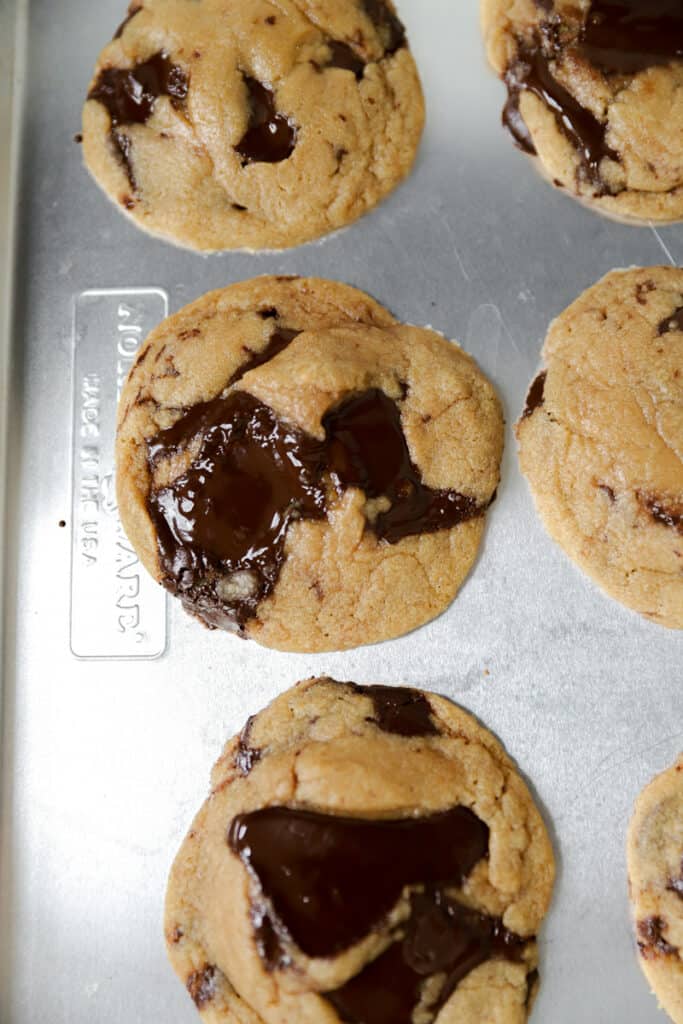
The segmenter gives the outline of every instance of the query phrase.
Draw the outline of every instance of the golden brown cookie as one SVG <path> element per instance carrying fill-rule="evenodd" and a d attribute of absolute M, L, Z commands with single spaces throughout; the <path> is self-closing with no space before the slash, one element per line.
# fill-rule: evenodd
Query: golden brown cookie
<path fill-rule="evenodd" d="M 523 416 L 517 426 L 520 462 L 546 529 L 572 559 L 611 596 L 661 625 L 683 629 L 683 270 L 669 266 L 612 272 L 583 294 L 552 323 L 542 352 L 546 367 L 533 384 Z"/>
<path fill-rule="evenodd" d="M 629 221 L 674 221 L 683 218 L 683 8 L 679 0 L 630 0 L 626 4 L 613 0 L 482 0 L 482 19 L 489 60 L 509 88 L 503 119 L 520 148 L 534 156 L 549 179 L 604 213 Z"/>
<path fill-rule="evenodd" d="M 655 778 L 639 796 L 629 830 L 628 847 L 628 862 L 630 893 L 634 913 L 641 966 L 662 1006 L 676 1024 L 683 1024 L 683 754 L 675 765 Z"/>
<path fill-rule="evenodd" d="M 461 1024 L 524 1024 L 538 985 L 536 937 L 551 898 L 555 864 L 548 835 L 530 794 L 499 742 L 462 709 L 433 694 L 402 688 L 357 685 L 324 678 L 298 684 L 249 721 L 243 732 L 228 743 L 213 772 L 212 788 L 176 858 L 168 886 L 165 922 L 169 958 L 207 1024 L 337 1024 L 343 1020 L 377 1024 Z"/>
<path fill-rule="evenodd" d="M 297 245 L 349 224 L 380 202 L 411 170 L 423 128 L 424 106 L 419 78 L 402 25 L 390 0 L 133 0 L 127 18 L 98 58 L 83 114 L 83 142 L 86 165 L 102 188 L 142 229 L 197 250 L 282 248 Z"/>
<path fill-rule="evenodd" d="M 123 526 L 146 568 L 207 625 L 229 629 L 277 649 L 307 651 L 342 649 L 398 636 L 432 619 L 451 603 L 474 560 L 498 482 L 503 436 L 502 414 L 493 388 L 462 349 L 432 331 L 402 326 L 368 296 L 346 286 L 321 280 L 265 277 L 208 294 L 161 324 L 144 344 L 120 396 L 117 446 L 118 496 Z"/>

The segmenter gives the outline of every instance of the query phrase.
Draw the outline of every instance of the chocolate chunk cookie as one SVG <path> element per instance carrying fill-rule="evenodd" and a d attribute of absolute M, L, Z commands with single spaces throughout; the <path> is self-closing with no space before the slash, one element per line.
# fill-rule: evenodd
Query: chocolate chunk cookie
<path fill-rule="evenodd" d="M 633 906 L 641 966 L 661 1004 L 676 1024 L 683 1024 L 683 754 L 675 765 L 655 778 L 643 791 L 637 801 L 628 837 L 628 863 L 630 894 Z"/>
<path fill-rule="evenodd" d="M 230 741 L 212 773 L 212 790 L 175 859 L 167 894 L 165 925 L 170 960 L 205 1021 L 215 1024 L 281 1024 L 295 1022 L 315 1024 L 431 1024 L 437 1019 L 465 1024 L 524 1024 L 538 987 L 536 936 L 550 901 L 554 875 L 553 854 L 544 824 L 523 781 L 498 741 L 468 714 L 444 699 L 422 691 L 314 679 L 296 686 L 247 723 L 244 732 Z"/>
<path fill-rule="evenodd" d="M 525 411 L 517 427 L 521 467 L 530 484 L 538 511 L 548 532 L 577 564 L 611 596 L 659 624 L 677 629 L 683 628 L 683 270 L 667 267 L 612 272 L 576 300 L 551 326 L 543 350 L 546 368 L 532 384 Z"/>
<path fill-rule="evenodd" d="M 603 212 L 621 219 L 671 221 L 683 218 L 683 7 L 680 0 L 482 0 L 483 27 L 490 62 L 507 84 L 508 98 L 502 118 L 520 149 L 539 158 L 540 165 L 550 179 Z"/>
<path fill-rule="evenodd" d="M 424 106 L 419 78 L 402 25 L 390 0 L 137 0 L 132 2 L 125 20 L 98 59 L 83 113 L 83 148 L 86 165 L 102 188 L 140 227 L 176 243 L 199 250 L 283 248 L 303 243 L 349 224 L 376 205 L 410 172 L 423 130 Z"/>
<path fill-rule="evenodd" d="M 303 651 L 342 649 L 398 636 L 432 619 L 449 605 L 473 563 L 498 480 L 504 426 L 495 392 L 467 354 L 432 331 L 402 326 L 368 296 L 345 286 L 320 280 L 264 277 L 209 294 L 161 324 L 143 346 L 121 394 L 117 441 L 118 493 L 122 524 L 147 569 L 207 625 L 236 631 L 274 648 Z"/>

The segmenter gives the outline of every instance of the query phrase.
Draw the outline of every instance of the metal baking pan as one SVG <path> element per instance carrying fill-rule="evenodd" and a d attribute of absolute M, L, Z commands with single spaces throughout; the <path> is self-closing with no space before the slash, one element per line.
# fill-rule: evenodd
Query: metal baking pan
<path fill-rule="evenodd" d="M 360 681 L 402 681 L 448 694 L 496 731 L 532 783 L 553 833 L 560 867 L 556 896 L 542 939 L 542 988 L 533 1019 L 546 1024 L 653 1024 L 664 1020 L 638 969 L 629 919 L 624 849 L 627 822 L 635 795 L 683 746 L 683 637 L 648 623 L 604 597 L 547 538 L 534 513 L 509 430 L 503 478 L 480 558 L 460 596 L 445 616 L 407 638 L 341 655 L 293 656 L 269 652 L 230 636 L 206 633 L 139 573 L 119 531 L 111 490 L 112 428 L 117 389 L 136 344 L 153 322 L 210 289 L 262 273 L 312 273 L 345 280 L 373 294 L 405 321 L 432 326 L 461 342 L 497 384 L 511 425 L 520 410 L 549 320 L 610 268 L 681 261 L 683 228 L 632 228 L 601 219 L 545 184 L 499 126 L 504 90 L 485 65 L 476 0 L 400 0 L 423 77 L 428 103 L 428 127 L 415 175 L 386 204 L 346 232 L 289 253 L 200 257 L 144 236 L 111 206 L 82 170 L 80 149 L 73 142 L 94 58 L 121 18 L 124 0 L 0 0 L 0 223 L 3 229 L 2 282 L 13 302 L 0 301 L 5 521 L 0 1002 L 1 1024 L 114 1024 L 157 1021 L 193 1024 L 197 1013 L 166 963 L 160 922 L 166 875 L 177 846 L 206 791 L 210 765 L 245 717 L 298 679 L 323 673 Z"/>

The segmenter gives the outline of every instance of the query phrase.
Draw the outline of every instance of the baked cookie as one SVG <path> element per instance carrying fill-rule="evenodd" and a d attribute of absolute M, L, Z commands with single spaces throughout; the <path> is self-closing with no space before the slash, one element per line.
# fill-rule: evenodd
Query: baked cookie
<path fill-rule="evenodd" d="M 515 767 L 496 739 L 467 713 L 441 697 L 410 689 L 340 683 L 324 678 L 300 683 L 248 722 L 244 731 L 228 743 L 212 774 L 212 788 L 176 858 L 168 885 L 165 925 L 170 960 L 207 1024 L 338 1024 L 433 1024 L 521 1023 L 526 1021 L 538 984 L 536 936 L 549 904 L 554 880 L 553 853 L 542 819 Z"/>
<path fill-rule="evenodd" d="M 603 212 L 623 220 L 648 221 L 673 221 L 683 218 L 683 4 L 678 0 L 482 0 L 483 28 L 490 62 L 506 83 L 509 97 L 502 118 L 521 150 L 538 157 L 540 166 L 551 180 Z"/>
<path fill-rule="evenodd" d="M 142 229 L 197 250 L 284 248 L 297 245 L 352 223 L 390 193 L 411 171 L 424 124 L 424 105 L 418 73 L 407 44 L 405 31 L 390 0 L 175 0 L 134 0 L 124 22 L 98 59 L 83 113 L 83 142 L 86 165 L 102 188 Z"/>
<path fill-rule="evenodd" d="M 432 619 L 450 604 L 473 563 L 498 482 L 504 423 L 495 393 L 469 356 L 434 332 L 400 325 L 371 298 L 347 286 L 314 279 L 264 277 L 208 294 L 161 324 L 144 344 L 123 389 L 119 407 L 117 453 L 119 507 L 124 528 L 146 568 L 207 625 L 237 631 L 270 647 L 299 651 L 342 649 L 398 636 Z"/>
<path fill-rule="evenodd" d="M 612 597 L 663 626 L 683 629 L 683 270 L 667 267 L 614 271 L 584 293 L 551 325 L 543 350 L 546 367 L 532 385 L 525 410 L 517 426 L 520 462 L 546 529 L 572 559 Z"/>
<path fill-rule="evenodd" d="M 683 754 L 675 765 L 655 778 L 638 797 L 628 836 L 628 864 L 630 895 L 633 906 L 641 966 L 661 1004 L 676 1024 L 683 1024 Z"/>

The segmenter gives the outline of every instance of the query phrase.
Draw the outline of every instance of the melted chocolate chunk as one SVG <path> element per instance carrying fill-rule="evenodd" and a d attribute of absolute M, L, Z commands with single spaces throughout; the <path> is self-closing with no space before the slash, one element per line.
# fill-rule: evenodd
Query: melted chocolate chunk
<path fill-rule="evenodd" d="M 637 928 L 640 939 L 638 943 L 641 953 L 646 958 L 654 958 L 658 956 L 678 956 L 678 949 L 669 943 L 663 936 L 667 926 L 663 918 L 654 915 L 638 922 Z"/>
<path fill-rule="evenodd" d="M 554 115 L 558 127 L 576 150 L 580 160 L 578 173 L 595 188 L 597 194 L 606 194 L 607 190 L 600 176 L 600 164 L 605 157 L 619 162 L 619 155 L 608 146 L 606 140 L 606 126 L 576 100 L 566 88 L 559 83 L 550 70 L 551 63 L 560 57 L 562 51 L 553 26 L 545 25 L 533 44 L 520 41 L 516 58 L 503 77 L 508 89 L 508 99 L 503 112 L 503 122 L 521 149 L 532 155 L 537 154 L 532 138 L 520 111 L 520 99 L 523 92 L 531 92 L 541 100 Z"/>
<path fill-rule="evenodd" d="M 415 1009 L 420 1006 L 423 1020 L 433 1020 L 461 981 L 479 965 L 492 958 L 521 962 L 525 941 L 507 931 L 500 920 L 468 909 L 446 895 L 442 889 L 428 887 L 427 892 L 411 896 L 411 913 L 404 936 L 343 986 L 325 995 L 345 1022 L 352 1024 L 413 1024 Z M 440 986 L 434 990 L 428 1004 L 423 997 L 424 981 L 436 975 L 440 976 Z"/>
<path fill-rule="evenodd" d="M 196 438 L 201 438 L 199 453 L 189 469 L 171 484 L 149 495 L 148 510 L 156 528 L 165 586 L 179 596 L 189 610 L 211 626 L 243 628 L 256 613 L 259 602 L 272 592 L 285 559 L 285 541 L 290 524 L 297 519 L 324 519 L 326 514 L 326 476 L 331 474 L 339 491 L 359 486 L 369 498 L 386 498 L 392 506 L 367 525 L 381 539 L 393 544 L 405 537 L 450 528 L 486 511 L 473 499 L 457 492 L 427 488 L 410 458 L 397 405 L 379 390 L 372 389 L 342 403 L 324 416 L 325 441 L 319 441 L 279 421 L 273 411 L 246 393 L 236 392 L 194 406 L 175 424 L 147 442 L 151 470 L 165 457 L 186 449 Z M 281 330 L 270 344 L 270 358 L 290 341 L 292 333 Z M 265 360 L 263 352 L 244 363 L 235 379 Z"/>
<path fill-rule="evenodd" d="M 353 946 L 384 920 L 399 900 L 405 886 L 444 883 L 459 887 L 477 862 L 487 855 L 489 830 L 468 808 L 459 807 L 427 817 L 378 820 L 348 818 L 283 807 L 270 807 L 234 818 L 228 834 L 228 843 L 258 882 L 282 927 L 305 954 L 312 957 L 331 957 Z"/>
<path fill-rule="evenodd" d="M 249 75 L 243 75 L 251 111 L 249 126 L 244 136 L 235 148 L 242 158 L 243 166 L 254 162 L 277 163 L 288 159 L 294 151 L 297 140 L 297 129 L 293 121 L 276 110 L 274 92 Z"/>
<path fill-rule="evenodd" d="M 285 349 L 302 332 L 294 329 L 280 328 L 274 332 L 265 348 L 259 353 L 248 349 L 249 357 L 230 378 L 227 386 L 231 386 L 242 378 L 248 372 L 268 362 Z"/>
<path fill-rule="evenodd" d="M 634 73 L 655 65 L 683 59 L 683 5 L 680 0 L 593 0 L 580 38 L 582 54 L 595 66 L 606 72 Z"/>
<path fill-rule="evenodd" d="M 238 743 L 238 748 L 235 757 L 235 765 L 243 776 L 249 775 L 255 764 L 260 760 L 262 755 L 260 749 L 251 746 L 250 739 L 251 731 L 255 720 L 255 716 L 251 716 L 248 720 L 240 735 Z"/>
<path fill-rule="evenodd" d="M 363 78 L 365 67 L 365 63 L 349 45 L 335 40 L 329 40 L 328 45 L 331 56 L 327 66 L 351 71 L 359 81 Z"/>
<path fill-rule="evenodd" d="M 252 913 L 259 951 L 270 970 L 282 963 L 284 941 L 293 942 L 309 957 L 330 957 L 346 951 L 382 924 L 409 887 L 409 914 L 389 947 L 343 986 L 325 994 L 342 1019 L 350 1024 L 413 1024 L 414 1011 L 420 1006 L 425 1020 L 432 1021 L 460 982 L 474 968 L 492 957 L 521 962 L 526 941 L 506 930 L 500 920 L 462 906 L 446 890 L 460 886 L 476 864 L 488 854 L 489 828 L 464 806 L 428 817 L 381 820 L 344 818 L 277 806 L 237 817 L 231 824 L 227 842 L 259 884 L 270 911 L 257 904 Z M 424 983 L 430 980 L 428 1002 Z"/>
<path fill-rule="evenodd" d="M 129 23 L 142 9 L 142 4 L 136 3 L 132 3 L 129 7 L 127 16 L 121 24 L 120 24 L 113 37 L 114 40 L 121 38 L 125 29 Z"/>
<path fill-rule="evenodd" d="M 366 686 L 351 684 L 355 692 L 371 698 L 374 708 L 374 722 L 385 732 L 410 737 L 433 735 L 440 734 L 432 719 L 432 709 L 426 697 L 420 692 L 410 688 L 372 685 Z"/>
<path fill-rule="evenodd" d="M 165 574 L 165 585 L 178 594 L 189 609 L 211 625 L 229 627 L 235 621 L 240 628 L 255 615 L 258 603 L 272 591 L 285 558 L 284 548 L 289 524 L 298 519 L 322 519 L 325 515 L 325 493 L 321 484 L 322 450 L 320 442 L 279 421 L 272 410 L 247 393 L 237 391 L 194 408 L 172 428 L 159 434 L 150 448 L 150 461 L 187 443 L 200 432 L 204 436 L 199 457 L 178 480 L 149 496 L 148 509 L 157 529 L 159 549 Z"/>
<path fill-rule="evenodd" d="M 370 526 L 378 538 L 394 544 L 406 537 L 446 529 L 480 515 L 483 510 L 473 498 L 449 490 L 433 489 L 423 483 L 420 472 L 412 463 L 403 430 L 398 406 L 379 389 L 370 389 L 327 413 L 323 419 L 327 440 L 327 467 L 343 491 L 351 486 L 361 489 L 369 499 L 386 498 L 391 502 L 390 510 L 379 513 Z"/>
<path fill-rule="evenodd" d="M 392 55 L 407 45 L 405 27 L 397 16 L 383 0 L 361 0 L 363 8 L 382 37 L 384 42 L 386 55 Z"/>
<path fill-rule="evenodd" d="M 214 966 L 206 965 L 202 970 L 193 972 L 188 978 L 186 985 L 188 991 L 196 1006 L 200 1009 L 205 1005 L 212 1000 L 215 994 L 216 970 Z"/>
<path fill-rule="evenodd" d="M 668 333 L 679 332 L 683 332 L 683 306 L 678 309 L 670 316 L 661 321 L 658 328 L 658 332 L 659 336 L 663 336 Z"/>
<path fill-rule="evenodd" d="M 163 95 L 168 96 L 176 109 L 182 108 L 188 92 L 188 77 L 181 67 L 172 63 L 167 53 L 159 52 L 146 61 L 136 65 L 132 69 L 104 68 L 87 97 L 104 105 L 109 112 L 111 124 L 110 136 L 117 155 L 126 169 L 132 188 L 136 187 L 130 158 L 131 140 L 126 134 L 117 130 L 122 126 L 146 123 L 151 116 L 158 98 Z"/>
<path fill-rule="evenodd" d="M 539 408 L 544 404 L 544 394 L 547 371 L 542 371 L 534 380 L 529 390 L 524 411 L 523 410 L 522 419 L 530 417 Z"/>
<path fill-rule="evenodd" d="M 655 520 L 663 525 L 676 530 L 683 535 L 683 505 L 675 506 L 655 497 L 639 495 L 640 499 Z"/>

